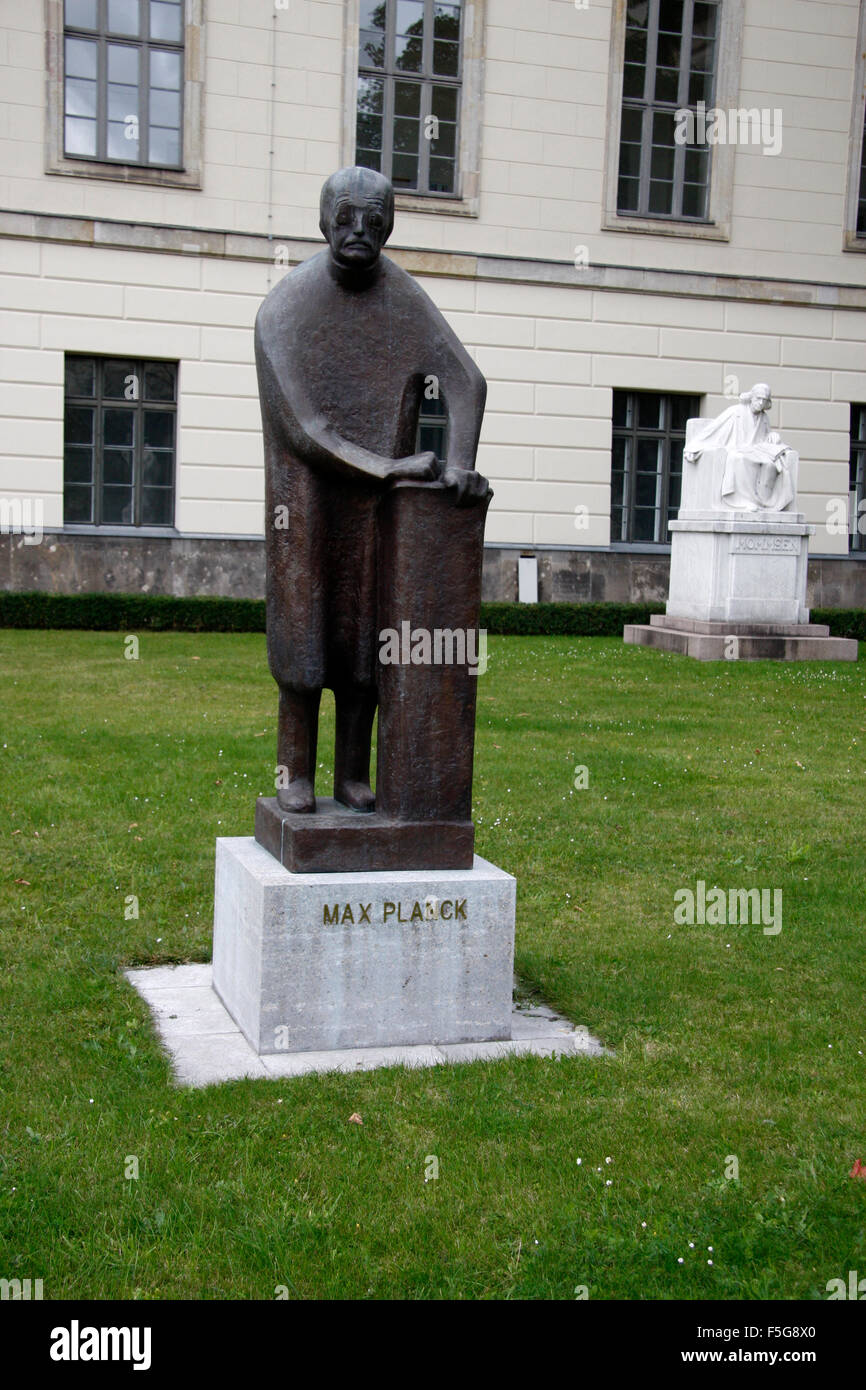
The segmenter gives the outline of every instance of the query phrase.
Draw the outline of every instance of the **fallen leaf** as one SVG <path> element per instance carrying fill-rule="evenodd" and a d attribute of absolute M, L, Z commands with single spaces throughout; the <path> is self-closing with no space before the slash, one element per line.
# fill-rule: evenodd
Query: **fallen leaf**
<path fill-rule="evenodd" d="M 349 1118 L 349 1123 L 354 1123 L 360 1125 L 364 1124 L 361 1116 L 358 1112 L 354 1112 Z"/>
<path fill-rule="evenodd" d="M 15 883 L 24 885 L 25 886 L 31 886 L 30 882 L 22 878 L 15 879 Z"/>
<path fill-rule="evenodd" d="M 866 1180 L 866 1167 L 858 1158 L 855 1162 L 849 1174 L 849 1177 L 854 1178 L 858 1178 L 862 1180 Z"/>

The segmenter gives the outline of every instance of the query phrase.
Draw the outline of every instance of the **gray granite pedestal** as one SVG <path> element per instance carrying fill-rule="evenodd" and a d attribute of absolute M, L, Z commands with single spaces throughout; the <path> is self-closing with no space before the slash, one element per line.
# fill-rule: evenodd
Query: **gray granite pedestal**
<path fill-rule="evenodd" d="M 338 873 L 291 873 L 251 837 L 217 839 L 213 965 L 213 988 L 258 1055 L 409 1045 L 465 1043 L 511 1039 L 515 878 L 476 856 L 472 869 Z"/>

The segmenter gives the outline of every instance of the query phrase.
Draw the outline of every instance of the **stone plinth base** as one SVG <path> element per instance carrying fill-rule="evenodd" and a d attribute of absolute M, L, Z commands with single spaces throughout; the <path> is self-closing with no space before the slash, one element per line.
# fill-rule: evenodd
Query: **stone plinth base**
<path fill-rule="evenodd" d="M 217 839 L 213 968 L 213 988 L 258 1054 L 505 1040 L 511 1037 L 512 979 L 516 884 L 513 877 L 476 856 L 471 870 L 292 874 L 252 838 Z"/>
<path fill-rule="evenodd" d="M 735 622 L 724 623 L 680 618 L 666 614 L 651 616 L 650 625 L 627 625 L 624 629 L 624 640 L 627 644 L 648 646 L 693 657 L 699 660 L 800 660 L 857 661 L 859 644 L 854 640 L 830 636 L 827 625 L 803 623 L 762 624 Z"/>
<path fill-rule="evenodd" d="M 408 864 L 419 870 L 450 868 L 471 869 L 474 861 L 474 825 L 470 822 L 399 820 L 376 812 L 360 813 L 344 808 L 332 799 L 318 799 L 316 813 L 302 814 L 281 811 L 276 799 L 260 797 L 256 803 L 255 840 L 292 873 L 355 872 L 404 869 Z"/>
<path fill-rule="evenodd" d="M 808 624 L 809 613 L 806 603 L 808 536 L 813 530 L 800 513 L 690 512 L 680 511 L 679 518 L 671 523 L 671 568 L 666 616 L 723 623 L 776 624 Z"/>

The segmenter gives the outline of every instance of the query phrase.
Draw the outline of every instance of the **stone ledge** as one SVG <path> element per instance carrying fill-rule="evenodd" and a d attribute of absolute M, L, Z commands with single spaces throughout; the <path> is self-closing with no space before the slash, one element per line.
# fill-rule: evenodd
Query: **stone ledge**
<path fill-rule="evenodd" d="M 766 627 L 797 625 L 750 625 L 742 623 L 701 623 L 701 627 L 712 629 L 712 632 L 698 632 L 680 625 L 680 619 L 667 618 L 662 625 L 626 625 L 623 634 L 624 642 L 688 656 L 701 661 L 743 661 L 766 660 L 840 662 L 858 660 L 858 641 L 850 639 L 826 636 L 770 635 L 757 629 Z M 733 637 L 737 642 L 737 656 L 730 655 L 730 642 Z M 803 632 L 813 631 L 816 625 L 802 624 Z"/>
<path fill-rule="evenodd" d="M 193 1088 L 246 1078 L 272 1079 L 330 1072 L 361 1072 L 390 1066 L 427 1067 L 528 1055 L 550 1057 L 614 1055 L 582 1026 L 576 1026 L 544 1005 L 512 1008 L 512 1039 L 475 1043 L 382 1047 L 257 1055 L 212 989 L 212 965 L 206 964 L 127 969 L 124 975 L 151 1009 L 161 1039 L 169 1055 L 176 1084 Z"/>

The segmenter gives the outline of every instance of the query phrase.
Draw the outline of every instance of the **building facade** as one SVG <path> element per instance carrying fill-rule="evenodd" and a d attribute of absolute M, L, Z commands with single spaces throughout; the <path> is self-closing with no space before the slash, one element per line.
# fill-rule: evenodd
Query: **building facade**
<path fill-rule="evenodd" d="M 397 217 L 387 253 L 419 279 L 476 359 L 490 385 L 478 465 L 495 488 L 487 529 L 485 597 L 516 599 L 521 557 L 526 596 L 554 600 L 664 599 L 687 417 L 716 414 L 757 380 L 774 389 L 773 425 L 800 454 L 800 504 L 811 524 L 810 601 L 817 606 L 866 606 L 866 355 L 865 0 L 178 0 L 0 0 L 0 342 L 0 588 L 259 596 L 263 591 L 264 483 L 252 329 L 259 302 L 283 273 L 321 248 L 317 197 L 328 174 L 355 161 L 384 170 L 396 185 Z M 432 397 L 421 428 L 427 447 L 447 430 L 447 402 Z"/>

